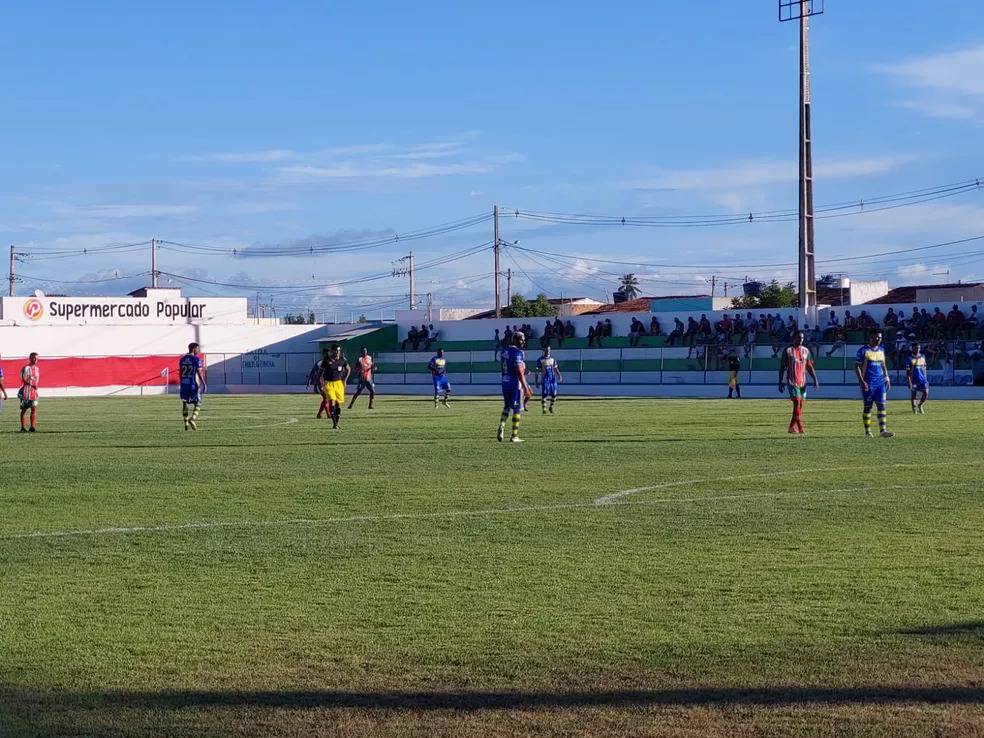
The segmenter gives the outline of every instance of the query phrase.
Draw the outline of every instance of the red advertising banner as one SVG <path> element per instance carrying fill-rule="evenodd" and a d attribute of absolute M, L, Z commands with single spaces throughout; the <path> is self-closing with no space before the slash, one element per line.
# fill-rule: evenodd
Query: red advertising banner
<path fill-rule="evenodd" d="M 178 363 L 181 355 L 155 355 L 135 357 L 81 357 L 39 358 L 40 378 L 40 388 L 42 396 L 45 388 L 123 386 L 162 386 L 166 383 L 176 386 L 179 382 Z M 20 388 L 20 370 L 28 363 L 26 358 L 0 360 L 0 368 L 3 372 L 5 386 L 11 395 Z"/>

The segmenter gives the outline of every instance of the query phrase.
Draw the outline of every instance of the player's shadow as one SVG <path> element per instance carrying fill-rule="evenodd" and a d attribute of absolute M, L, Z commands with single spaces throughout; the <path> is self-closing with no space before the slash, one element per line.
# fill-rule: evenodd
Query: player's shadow
<path fill-rule="evenodd" d="M 464 711 L 551 708 L 735 705 L 745 706 L 838 705 L 887 705 L 921 703 L 975 705 L 984 704 L 984 689 L 976 686 L 874 686 L 840 687 L 776 686 L 755 688 L 709 687 L 598 691 L 425 691 L 296 690 L 237 691 L 219 690 L 133 691 L 110 691 L 51 694 L 49 698 L 60 707 L 89 706 L 168 710 L 208 707 L 252 707 L 302 709 L 358 708 L 376 710 L 445 710 Z"/>
<path fill-rule="evenodd" d="M 920 636 L 951 636 L 962 637 L 966 636 L 984 638 L 984 620 L 978 620 L 947 624 L 925 626 L 894 631 L 899 635 Z"/>

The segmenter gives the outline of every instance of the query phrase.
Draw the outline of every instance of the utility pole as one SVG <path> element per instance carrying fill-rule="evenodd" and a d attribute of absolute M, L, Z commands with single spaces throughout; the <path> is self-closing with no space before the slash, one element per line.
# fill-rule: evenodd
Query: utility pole
<path fill-rule="evenodd" d="M 823 0 L 779 0 L 779 11 L 780 21 L 798 20 L 800 28 L 799 121 L 799 263 L 798 284 L 800 309 L 813 312 L 817 306 L 816 297 L 813 185 L 810 70 L 809 65 L 809 17 L 823 13 Z"/>
<path fill-rule="evenodd" d="M 413 254 L 411 251 L 408 255 L 397 260 L 399 262 L 407 262 L 407 268 L 397 268 L 392 270 L 392 276 L 396 277 L 405 276 L 409 276 L 409 310 L 415 310 L 414 277 Z"/>
<path fill-rule="evenodd" d="M 427 302 L 427 320 L 429 324 L 433 320 L 432 315 L 433 301 L 431 292 L 426 292 Z"/>
<path fill-rule="evenodd" d="M 495 318 L 501 318 L 500 274 L 500 247 L 499 224 L 499 207 L 495 205 L 493 211 L 494 233 L 493 243 L 494 259 L 494 302 Z"/>
<path fill-rule="evenodd" d="M 711 295 L 712 301 L 715 296 L 716 286 L 716 276 L 712 275 L 710 282 L 711 286 Z M 712 307 L 713 309 L 713 304 Z"/>
<path fill-rule="evenodd" d="M 511 272 L 511 268 L 507 268 L 507 304 L 511 306 L 511 299 L 512 295 L 511 286 L 512 275 Z"/>
<path fill-rule="evenodd" d="M 158 284 L 157 253 L 157 242 L 156 238 L 152 238 L 150 243 L 151 243 L 151 288 L 157 288 Z"/>
<path fill-rule="evenodd" d="M 8 296 L 14 297 L 15 293 L 15 283 L 16 279 L 15 274 L 15 266 L 16 254 L 14 245 L 10 245 L 9 277 L 9 285 Z"/>

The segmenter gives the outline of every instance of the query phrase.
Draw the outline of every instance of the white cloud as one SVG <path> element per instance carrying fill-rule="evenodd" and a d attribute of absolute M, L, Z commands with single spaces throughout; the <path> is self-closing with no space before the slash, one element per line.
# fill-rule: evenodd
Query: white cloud
<path fill-rule="evenodd" d="M 970 119 L 980 117 L 984 103 L 984 76 L 981 72 L 984 67 L 984 45 L 954 51 L 938 53 L 877 67 L 877 71 L 892 77 L 906 85 L 929 92 L 930 96 L 903 101 L 897 106 L 919 111 L 934 117 L 953 119 Z"/>
<path fill-rule="evenodd" d="M 648 180 L 629 183 L 635 189 L 658 189 L 703 190 L 723 192 L 736 192 L 743 189 L 775 184 L 785 184 L 794 183 L 798 175 L 798 165 L 792 161 L 747 161 L 724 167 L 674 171 L 666 172 Z M 894 170 L 913 160 L 913 157 L 897 155 L 833 160 L 817 160 L 814 169 L 815 177 L 827 179 L 849 179 L 886 173 Z"/>
<path fill-rule="evenodd" d="M 492 171 L 506 164 L 521 161 L 522 157 L 516 153 L 466 161 L 441 163 L 415 162 L 399 164 L 379 160 L 357 161 L 353 160 L 341 162 L 327 166 L 301 165 L 282 167 L 277 170 L 276 175 L 279 182 L 287 184 L 301 184 L 332 180 L 390 178 L 395 179 L 416 179 L 432 177 L 484 174 Z"/>
<path fill-rule="evenodd" d="M 185 215 L 198 211 L 198 207 L 191 205 L 162 204 L 102 204 L 86 206 L 56 206 L 55 211 L 60 215 L 115 219 L 154 217 L 163 217 Z"/>
<path fill-rule="evenodd" d="M 216 153 L 200 155 L 188 155 L 180 157 L 181 161 L 200 162 L 241 163 L 264 163 L 279 162 L 296 158 L 298 153 L 288 149 L 270 149 L 249 152 L 227 153 Z"/>

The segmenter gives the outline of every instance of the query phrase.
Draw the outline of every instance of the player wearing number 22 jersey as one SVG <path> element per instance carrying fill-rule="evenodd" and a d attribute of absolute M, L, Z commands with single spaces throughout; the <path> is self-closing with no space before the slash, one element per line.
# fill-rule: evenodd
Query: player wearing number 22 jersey
<path fill-rule="evenodd" d="M 200 347 L 198 343 L 191 343 L 188 347 L 188 353 L 179 359 L 180 396 L 182 403 L 182 410 L 184 430 L 197 430 L 197 425 L 202 397 L 206 389 L 202 359 L 200 353 Z"/>
<path fill-rule="evenodd" d="M 880 435 L 886 439 L 895 435 L 887 429 L 887 413 L 886 409 L 887 397 L 891 385 L 887 367 L 886 356 L 882 341 L 881 331 L 873 330 L 869 335 L 867 344 L 859 349 L 856 356 L 856 373 L 863 398 L 863 423 L 866 437 L 872 437 L 871 426 L 871 414 L 872 406 L 877 407 L 877 413 Z"/>
<path fill-rule="evenodd" d="M 798 331 L 793 336 L 793 343 L 785 349 L 780 362 L 779 373 L 779 392 L 787 391 L 793 406 L 788 432 L 792 434 L 804 434 L 803 411 L 805 403 L 807 388 L 807 376 L 811 376 L 815 388 L 820 389 L 811 354 L 808 348 L 803 344 L 804 334 Z"/>

